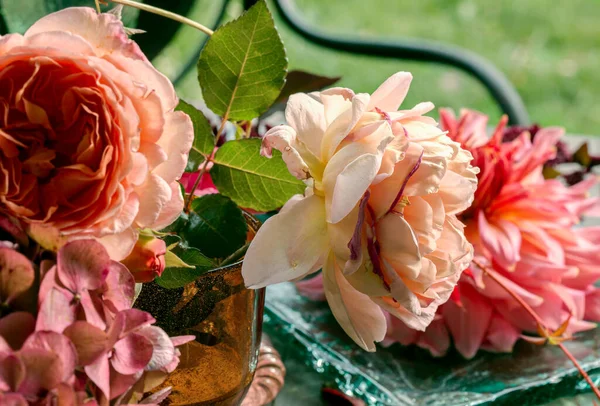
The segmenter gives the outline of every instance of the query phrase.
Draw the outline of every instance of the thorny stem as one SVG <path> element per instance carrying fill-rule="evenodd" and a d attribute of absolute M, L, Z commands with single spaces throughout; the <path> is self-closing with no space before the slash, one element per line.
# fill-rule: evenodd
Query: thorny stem
<path fill-rule="evenodd" d="M 195 194 L 195 191 L 199 184 L 203 176 L 207 169 L 208 163 L 211 162 L 214 157 L 214 150 L 210 156 L 206 157 L 202 167 L 196 180 L 188 196 L 184 206 L 184 210 L 187 214 L 190 209 L 191 203 Z"/>
<path fill-rule="evenodd" d="M 213 34 L 213 30 L 210 29 L 192 20 L 172 12 L 156 7 L 145 4 L 140 3 L 136 1 L 130 0 L 109 0 L 115 3 L 140 9 L 141 10 L 159 15 L 187 25 L 200 31 L 210 36 Z M 96 5 L 99 10 L 99 0 L 96 0 Z"/>
<path fill-rule="evenodd" d="M 474 259 L 472 262 L 488 276 L 492 279 L 518 302 L 532 317 L 540 327 L 542 329 L 547 332 L 549 330 L 543 321 L 533 309 L 517 294 L 493 273 L 491 273 L 489 268 L 478 261 Z M 556 344 L 573 364 L 592 389 L 597 398 L 600 399 L 600 391 L 596 386 L 590 377 L 563 343 Z"/>
<path fill-rule="evenodd" d="M 204 174 L 207 170 L 208 164 L 213 161 L 216 150 L 214 147 L 212 152 L 205 160 L 197 178 L 185 203 L 184 208 L 184 212 L 188 213 L 190 209 L 191 203 L 193 200 L 195 191 L 199 184 Z M 225 125 L 227 121 L 227 117 L 225 115 L 222 120 L 221 124 L 214 139 L 214 146 L 216 147 L 218 143 L 224 129 Z"/>

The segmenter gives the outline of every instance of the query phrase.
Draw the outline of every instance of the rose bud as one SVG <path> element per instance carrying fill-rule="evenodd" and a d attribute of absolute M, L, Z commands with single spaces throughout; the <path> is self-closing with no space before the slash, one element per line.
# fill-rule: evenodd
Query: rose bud
<path fill-rule="evenodd" d="M 161 275 L 165 268 L 165 256 L 167 249 L 165 242 L 163 240 L 150 236 L 141 235 L 134 247 L 130 255 L 121 261 L 129 270 L 133 274 L 136 283 L 140 283 L 151 282 L 157 277 Z"/>

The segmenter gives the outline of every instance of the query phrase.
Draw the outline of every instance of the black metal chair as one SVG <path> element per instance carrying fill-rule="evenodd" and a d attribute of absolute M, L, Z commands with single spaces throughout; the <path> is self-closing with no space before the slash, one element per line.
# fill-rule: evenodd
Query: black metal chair
<path fill-rule="evenodd" d="M 529 118 L 524 103 L 514 87 L 502 72 L 485 59 L 464 49 L 437 42 L 411 39 L 398 39 L 391 41 L 358 39 L 340 37 L 321 32 L 312 27 L 303 20 L 294 6 L 293 0 L 272 0 L 276 10 L 285 24 L 303 38 L 320 46 L 348 53 L 404 60 L 412 60 L 449 65 L 464 71 L 479 80 L 490 93 L 503 112 L 508 115 L 512 124 L 519 125 L 529 125 Z M 137 23 L 137 28 L 145 30 L 146 34 L 138 36 L 136 40 L 150 60 L 156 57 L 173 38 L 180 27 L 180 24 L 149 13 L 140 13 Z M 168 0 L 145 0 L 146 3 L 188 16 L 194 4 L 193 0 L 178 1 Z M 173 81 L 176 85 L 195 66 L 205 41 L 204 39 L 196 48 Z M 222 0 L 221 9 L 213 26 L 215 29 L 223 22 L 230 0 Z M 0 0 L 0 35 L 8 32 L 8 27 L 3 17 Z M 258 0 L 242 0 L 246 10 Z"/>

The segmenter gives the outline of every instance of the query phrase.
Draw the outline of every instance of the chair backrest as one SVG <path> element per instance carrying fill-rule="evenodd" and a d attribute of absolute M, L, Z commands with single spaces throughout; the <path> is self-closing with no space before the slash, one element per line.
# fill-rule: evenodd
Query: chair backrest
<path fill-rule="evenodd" d="M 514 87 L 502 72 L 488 61 L 480 56 L 461 48 L 437 42 L 401 38 L 391 41 L 355 39 L 335 36 L 321 32 L 304 22 L 295 8 L 292 0 L 273 0 L 277 10 L 284 23 L 305 39 L 324 47 L 350 53 L 397 59 L 405 59 L 450 65 L 466 72 L 480 81 L 495 99 L 502 111 L 508 115 L 512 124 L 523 125 L 529 124 L 529 118 L 524 103 Z M 139 36 L 135 39 L 149 59 L 156 57 L 172 40 L 180 27 L 178 23 L 150 13 L 139 13 L 134 26 L 147 32 Z M 195 4 L 195 0 L 178 1 L 168 0 L 145 0 L 145 3 L 171 11 L 187 17 Z M 90 4 L 93 0 L 40 0 L 38 4 L 40 8 L 39 15 L 76 5 Z M 177 84 L 195 65 L 204 43 L 200 42 L 188 60 L 182 63 L 183 68 L 177 77 L 172 80 Z M 11 15 L 4 15 L 2 5 L 14 0 L 0 0 L 0 34 L 8 33 Z M 222 9 L 214 25 L 216 28 L 223 20 L 230 0 L 222 0 Z M 246 9 L 252 6 L 258 0 L 243 0 Z"/>

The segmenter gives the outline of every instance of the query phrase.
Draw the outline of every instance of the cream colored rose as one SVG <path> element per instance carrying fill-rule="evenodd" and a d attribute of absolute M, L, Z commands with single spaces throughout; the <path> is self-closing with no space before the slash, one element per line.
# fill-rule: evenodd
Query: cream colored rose
<path fill-rule="evenodd" d="M 361 347 L 373 351 L 375 342 L 383 340 L 386 330 L 386 321 L 381 308 L 387 310 L 413 328 L 423 330 L 429 325 L 439 305 L 446 301 L 472 256 L 472 248 L 465 238 L 462 225 L 455 216 L 470 205 L 477 184 L 476 169 L 470 165 L 471 155 L 437 128 L 434 120 L 421 115 L 433 109 L 432 103 L 422 103 L 409 110 L 396 111 L 407 94 L 412 75 L 401 71 L 389 78 L 373 95 L 355 94 L 349 89 L 336 88 L 310 95 L 300 94 L 291 96 L 285 112 L 288 125 L 272 128 L 263 138 L 263 154 L 268 155 L 273 147 L 281 151 L 291 173 L 307 182 L 306 192 L 291 199 L 278 214 L 265 223 L 250 246 L 243 265 L 243 275 L 248 286 L 257 287 L 301 278 L 322 268 L 325 293 L 333 313 L 342 327 Z"/>

